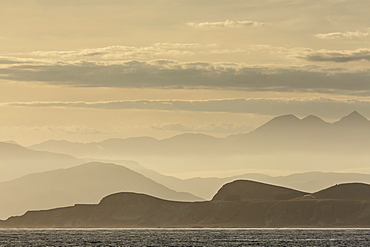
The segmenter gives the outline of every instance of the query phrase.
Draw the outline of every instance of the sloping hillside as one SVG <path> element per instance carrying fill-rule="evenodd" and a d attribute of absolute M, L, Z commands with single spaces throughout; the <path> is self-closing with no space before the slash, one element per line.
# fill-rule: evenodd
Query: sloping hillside
<path fill-rule="evenodd" d="M 179 202 L 169 201 L 142 194 L 124 192 L 110 195 L 102 199 L 99 204 L 91 205 L 77 205 L 70 207 L 39 211 L 31 211 L 20 217 L 12 217 L 5 221 L 0 221 L 0 227 L 131 227 L 256 227 L 370 227 L 370 200 L 342 200 L 325 198 L 317 199 L 311 196 L 294 198 L 289 200 L 277 199 L 280 195 L 291 195 L 292 190 L 285 188 L 260 184 L 255 184 L 247 181 L 241 186 L 230 185 L 247 191 L 250 186 L 248 193 L 240 192 L 241 196 L 247 194 L 258 200 L 254 201 L 232 200 L 215 200 L 204 202 Z M 262 188 L 262 196 L 258 195 Z M 240 184 L 241 180 L 235 183 Z"/>
<path fill-rule="evenodd" d="M 81 161 L 78 159 L 69 155 L 44 151 L 36 151 L 28 149 L 16 144 L 0 142 L 0 181 L 10 180 L 18 177 L 26 175 L 30 173 L 46 171 L 62 168 L 70 167 L 76 165 L 81 164 Z"/>
<path fill-rule="evenodd" d="M 155 196 L 161 198 L 182 201 L 194 201 L 203 199 L 186 192 L 177 192 L 166 187 L 144 176 L 125 167 L 113 164 L 93 162 L 66 169 L 62 169 L 46 172 L 28 175 L 21 178 L 10 181 L 0 183 L 0 218 L 4 219 L 12 215 L 19 215 L 24 213 L 28 210 L 45 209 L 56 207 L 72 205 L 79 203 L 96 203 L 104 196 L 117 192 L 137 192 Z"/>
<path fill-rule="evenodd" d="M 227 200 L 246 201 L 252 202 L 255 201 L 268 201 L 283 200 L 287 200 L 299 197 L 304 195 L 308 193 L 278 186 L 271 185 L 258 182 L 245 180 L 238 180 L 224 185 L 217 193 L 212 200 L 214 201 L 218 200 L 222 200 L 229 201 Z"/>

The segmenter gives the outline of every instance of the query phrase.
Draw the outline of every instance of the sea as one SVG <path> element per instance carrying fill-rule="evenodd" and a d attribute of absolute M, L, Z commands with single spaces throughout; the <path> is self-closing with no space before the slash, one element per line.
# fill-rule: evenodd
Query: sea
<path fill-rule="evenodd" d="M 340 246 L 347 247 L 352 246 L 361 247 L 370 246 L 370 229 L 279 229 L 181 229 L 177 228 L 175 229 L 0 229 L 0 246 L 38 246 L 42 247 L 47 246 L 128 246 L 132 247 L 177 246 L 228 246 L 282 246 L 286 247 L 315 246 Z"/>

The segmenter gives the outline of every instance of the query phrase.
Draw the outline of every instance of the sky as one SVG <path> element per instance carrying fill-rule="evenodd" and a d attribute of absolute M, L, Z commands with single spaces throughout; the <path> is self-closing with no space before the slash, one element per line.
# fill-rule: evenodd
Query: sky
<path fill-rule="evenodd" d="M 20 0 L 14 1 L 0 0 L 0 141 L 13 140 L 23 145 L 29 145 L 52 139 L 62 139 L 78 142 L 98 141 L 113 137 L 124 138 L 136 136 L 150 136 L 161 139 L 188 132 L 203 133 L 219 137 L 248 132 L 278 115 L 293 114 L 302 118 L 308 115 L 316 115 L 331 123 L 355 110 L 370 118 L 370 28 L 368 15 L 370 8 L 370 1 L 366 0 L 231 0 Z"/>

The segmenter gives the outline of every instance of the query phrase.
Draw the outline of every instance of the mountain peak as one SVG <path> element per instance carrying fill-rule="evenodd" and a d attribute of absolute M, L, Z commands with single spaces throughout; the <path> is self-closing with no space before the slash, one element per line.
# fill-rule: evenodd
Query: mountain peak
<path fill-rule="evenodd" d="M 354 111 L 347 116 L 347 117 L 356 118 L 363 118 L 367 120 L 367 119 L 358 112 L 356 111 Z"/>
<path fill-rule="evenodd" d="M 258 128 L 254 131 L 252 132 L 258 132 L 263 130 L 266 131 L 266 130 L 271 131 L 275 130 L 277 128 L 282 129 L 292 126 L 300 125 L 299 124 L 301 120 L 299 118 L 292 114 L 287 114 L 289 115 L 282 115 L 274 118 L 269 121 L 263 125 Z"/>
<path fill-rule="evenodd" d="M 273 118 L 275 119 L 284 120 L 282 119 L 287 120 L 299 120 L 299 118 L 292 114 L 286 114 L 288 115 L 283 115 Z"/>
<path fill-rule="evenodd" d="M 316 124 L 314 123 L 322 124 L 322 123 L 326 124 L 328 122 L 326 122 L 322 119 L 318 117 L 313 115 L 310 115 L 302 119 L 302 121 L 310 124 Z"/>
<path fill-rule="evenodd" d="M 289 115 L 283 115 L 275 117 L 265 124 L 265 125 L 278 124 L 288 124 L 294 122 L 299 122 L 300 120 L 299 118 L 292 114 L 287 114 Z"/>
<path fill-rule="evenodd" d="M 369 124 L 370 122 L 369 120 L 356 111 L 354 111 L 348 115 L 343 117 L 337 122 L 336 123 L 350 124 L 354 123 L 358 123 Z"/>

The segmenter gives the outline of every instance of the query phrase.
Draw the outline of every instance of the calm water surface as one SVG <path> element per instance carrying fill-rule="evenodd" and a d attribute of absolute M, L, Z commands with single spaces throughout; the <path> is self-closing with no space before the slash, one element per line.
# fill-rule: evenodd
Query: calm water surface
<path fill-rule="evenodd" d="M 260 229 L 93 229 L 89 230 L 83 229 L 21 229 L 23 230 L 12 229 L 0 230 L 0 246 L 132 246 L 137 247 L 150 246 L 297 246 L 355 246 L 359 247 L 364 246 L 370 246 L 370 229 Z"/>

